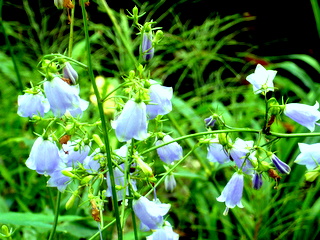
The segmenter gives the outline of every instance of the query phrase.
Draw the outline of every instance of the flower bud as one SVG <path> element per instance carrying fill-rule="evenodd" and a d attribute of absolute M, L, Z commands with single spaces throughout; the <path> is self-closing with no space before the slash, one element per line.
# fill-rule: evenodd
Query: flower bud
<path fill-rule="evenodd" d="M 164 34 L 162 30 L 158 30 L 155 35 L 154 42 L 157 44 L 159 44 L 163 38 Z"/>
<path fill-rule="evenodd" d="M 99 135 L 95 134 L 93 134 L 92 137 L 93 139 L 97 144 L 100 148 L 100 149 L 104 149 L 105 147 L 105 146 L 101 139 Z"/>
<path fill-rule="evenodd" d="M 313 182 L 319 175 L 320 177 L 320 169 L 319 167 L 314 170 L 306 172 L 305 177 L 306 177 L 306 181 L 311 182 Z"/>
<path fill-rule="evenodd" d="M 153 172 L 150 166 L 146 163 L 139 157 L 135 157 L 136 161 L 138 165 L 142 171 L 146 176 L 153 176 Z"/>
<path fill-rule="evenodd" d="M 73 123 L 68 123 L 65 128 L 66 134 L 69 135 L 74 135 L 75 131 L 75 124 Z"/>
<path fill-rule="evenodd" d="M 176 181 L 173 174 L 170 174 L 166 176 L 164 180 L 165 188 L 166 191 L 169 192 L 173 192 L 174 188 L 175 190 L 176 185 Z"/>
<path fill-rule="evenodd" d="M 54 0 L 54 5 L 59 9 L 63 9 L 63 6 L 64 0 Z"/>
<path fill-rule="evenodd" d="M 87 184 L 90 180 L 91 182 L 91 179 L 95 176 L 91 175 L 89 175 L 87 176 L 83 178 L 82 178 L 80 183 L 82 184 L 80 185 L 84 185 Z"/>
<path fill-rule="evenodd" d="M 66 203 L 65 207 L 66 209 L 67 210 L 71 208 L 72 208 L 73 205 L 78 195 L 78 190 L 74 191 L 73 193 Z"/>

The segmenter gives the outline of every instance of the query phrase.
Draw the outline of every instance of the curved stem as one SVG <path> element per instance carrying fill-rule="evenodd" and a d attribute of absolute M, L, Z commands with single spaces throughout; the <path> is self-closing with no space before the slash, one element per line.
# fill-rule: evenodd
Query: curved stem
<path fill-rule="evenodd" d="M 57 190 L 58 192 L 57 196 L 57 200 L 55 208 L 55 214 L 53 227 L 48 240 L 53 240 L 54 238 L 54 236 L 56 231 L 57 223 L 58 225 L 59 210 L 61 198 L 61 192 Z"/>
<path fill-rule="evenodd" d="M 87 57 L 89 78 L 92 84 L 96 98 L 97 98 L 97 103 L 101 120 L 101 124 L 106 152 L 107 164 L 108 169 L 110 178 L 112 194 L 112 200 L 118 233 L 118 239 L 121 240 L 123 239 L 121 224 L 121 219 L 120 219 L 118 203 L 116 191 L 115 186 L 115 182 L 112 161 L 111 156 L 111 152 L 109 140 L 107 127 L 103 109 L 103 105 L 99 91 L 94 77 L 91 58 L 90 42 L 88 28 L 88 24 L 86 14 L 85 6 L 84 4 L 85 0 L 82 0 L 81 3 L 82 14 L 83 18 L 86 47 Z"/>

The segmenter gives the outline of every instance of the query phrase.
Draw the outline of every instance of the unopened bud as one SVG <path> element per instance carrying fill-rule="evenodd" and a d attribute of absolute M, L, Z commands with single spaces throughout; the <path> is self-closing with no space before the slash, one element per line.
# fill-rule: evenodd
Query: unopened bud
<path fill-rule="evenodd" d="M 64 169 L 60 171 L 62 172 L 61 173 L 66 176 L 68 177 L 75 178 L 77 177 L 71 172 L 68 170 Z"/>
<path fill-rule="evenodd" d="M 149 176 L 153 176 L 153 173 L 151 167 L 146 163 L 139 157 L 137 157 L 135 158 L 138 165 L 145 175 L 151 177 Z"/>
<path fill-rule="evenodd" d="M 78 190 L 74 191 L 73 193 L 66 203 L 65 207 L 66 209 L 67 210 L 71 208 L 72 208 L 73 205 L 78 195 Z"/>
<path fill-rule="evenodd" d="M 320 173 L 319 169 L 320 171 L 319 167 L 314 170 L 310 171 L 305 174 L 306 180 L 306 181 L 311 182 L 313 182 L 319 175 L 320 177 Z"/>
<path fill-rule="evenodd" d="M 105 146 L 101 139 L 99 135 L 95 134 L 93 134 L 92 137 L 93 139 L 97 144 L 100 148 L 100 149 L 104 149 Z"/>
<path fill-rule="evenodd" d="M 158 44 L 160 43 L 163 38 L 164 34 L 162 30 L 158 30 L 155 35 L 154 40 L 155 43 Z"/>
<path fill-rule="evenodd" d="M 88 183 L 90 180 L 91 182 L 91 180 L 93 177 L 93 175 L 89 175 L 87 176 L 83 178 L 82 178 L 80 183 L 83 185 Z"/>

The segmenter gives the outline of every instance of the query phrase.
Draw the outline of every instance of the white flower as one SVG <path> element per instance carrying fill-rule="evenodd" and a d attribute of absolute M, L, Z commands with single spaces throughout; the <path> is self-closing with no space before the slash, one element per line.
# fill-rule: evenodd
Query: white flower
<path fill-rule="evenodd" d="M 255 94 L 258 94 L 262 92 L 274 91 L 274 87 L 273 80 L 277 72 L 278 71 L 270 70 L 266 70 L 262 65 L 258 64 L 256 67 L 255 72 L 247 76 L 246 80 L 252 84 L 253 85 L 253 89 Z"/>

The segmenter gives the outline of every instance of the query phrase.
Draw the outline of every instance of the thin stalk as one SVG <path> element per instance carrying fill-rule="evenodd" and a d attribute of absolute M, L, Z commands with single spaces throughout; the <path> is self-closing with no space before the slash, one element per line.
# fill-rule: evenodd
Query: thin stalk
<path fill-rule="evenodd" d="M 55 208 L 55 214 L 53 227 L 49 237 L 49 240 L 53 240 L 54 238 L 54 236 L 56 231 L 57 223 L 58 225 L 59 210 L 61 198 L 61 192 L 57 190 L 58 192 L 57 196 L 57 200 Z"/>
<path fill-rule="evenodd" d="M 110 146 L 108 132 L 105 118 L 103 109 L 103 105 L 99 91 L 94 77 L 91 58 L 90 40 L 89 37 L 88 24 L 86 14 L 85 6 L 84 4 L 85 0 L 82 0 L 81 3 L 82 14 L 83 18 L 86 47 L 87 57 L 89 78 L 92 84 L 96 98 L 97 98 L 97 103 L 101 120 L 101 125 L 105 147 L 106 152 L 107 164 L 108 169 L 110 178 L 112 194 L 112 200 L 116 222 L 118 233 L 118 240 L 122 240 L 123 238 L 120 215 L 119 214 L 119 210 L 117 196 L 115 186 L 115 182 L 112 163 Z"/>
<path fill-rule="evenodd" d="M 76 1 L 72 1 L 73 5 L 74 3 L 74 7 L 71 11 L 70 27 L 70 31 L 68 47 L 68 57 L 71 57 L 72 55 L 73 44 L 74 36 L 74 21 L 75 7 Z"/>

